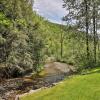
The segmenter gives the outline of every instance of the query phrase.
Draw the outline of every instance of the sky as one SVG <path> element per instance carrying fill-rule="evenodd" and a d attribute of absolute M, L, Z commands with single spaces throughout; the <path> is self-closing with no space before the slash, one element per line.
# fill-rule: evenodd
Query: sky
<path fill-rule="evenodd" d="M 61 22 L 62 17 L 66 15 L 66 12 L 64 8 L 62 8 L 63 2 L 62 0 L 35 0 L 35 3 L 33 9 L 34 10 L 40 15 L 45 18 L 54 23 L 63 24 L 62 20 Z"/>

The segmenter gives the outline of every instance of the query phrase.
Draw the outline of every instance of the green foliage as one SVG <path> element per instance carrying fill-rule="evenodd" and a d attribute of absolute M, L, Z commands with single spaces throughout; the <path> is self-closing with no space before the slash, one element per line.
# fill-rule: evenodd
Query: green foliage
<path fill-rule="evenodd" d="M 0 45 L 4 44 L 6 41 L 0 34 Z"/>
<path fill-rule="evenodd" d="M 88 65 L 92 66 L 93 62 L 93 50 L 91 49 L 91 59 L 87 62 L 86 53 L 85 34 L 82 32 L 77 31 L 75 27 L 68 26 L 51 23 L 47 21 L 43 18 L 37 15 L 32 9 L 32 5 L 26 0 L 1 0 L 0 3 L 1 7 L 0 12 L 0 57 L 0 63 L 5 65 L 7 67 L 23 69 L 24 71 L 28 70 L 32 70 L 37 72 L 44 68 L 41 68 L 41 67 L 49 57 L 54 58 L 54 61 L 62 61 L 80 68 L 81 69 L 88 66 Z M 89 42 L 90 48 L 94 48 L 93 47 L 93 40 L 91 36 L 90 37 Z M 100 59 L 99 55 L 97 60 L 98 64 L 100 63 L 99 59 Z M 98 49 L 98 56 L 99 54 L 100 53 Z M 62 44 L 62 49 L 61 46 L 61 42 Z M 62 56 L 61 53 L 61 49 L 62 51 Z"/>
<path fill-rule="evenodd" d="M 38 24 L 35 20 L 34 22 L 34 14 L 32 10 L 32 6 L 28 1 L 22 0 L 9 0 L 9 3 L 8 0 L 6 1 L 1 0 L 0 3 L 2 9 L 0 9 L 0 29 L 0 63 L 3 64 L 5 65 L 3 66 L 10 68 L 11 70 L 11 72 L 8 71 L 7 73 L 11 75 L 8 76 L 13 76 L 13 75 L 16 71 L 16 75 L 14 75 L 15 77 L 17 74 L 18 70 L 21 73 L 30 71 L 34 70 L 36 71 L 41 68 L 39 68 L 39 64 L 40 59 L 43 60 L 41 54 L 42 56 L 42 49 L 44 44 L 42 39 L 40 36 L 41 33 L 38 33 Z M 36 66 L 37 64 L 38 66 Z"/>
<path fill-rule="evenodd" d="M 0 14 L 0 26 L 3 26 L 1 25 L 5 26 L 9 26 L 11 23 L 9 19 L 7 18 L 6 17 L 1 11 Z"/>

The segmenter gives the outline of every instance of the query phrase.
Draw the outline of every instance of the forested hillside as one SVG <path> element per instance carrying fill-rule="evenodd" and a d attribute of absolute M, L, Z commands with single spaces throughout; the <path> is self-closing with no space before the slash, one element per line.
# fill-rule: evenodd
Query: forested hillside
<path fill-rule="evenodd" d="M 34 0 L 0 0 L 0 100 L 51 100 L 49 99 L 56 100 L 60 99 L 63 100 L 99 100 L 100 98 L 100 67 L 99 69 L 100 63 L 100 5 L 100 0 L 37 0 L 37 2 Z M 37 5 L 34 7 L 35 3 Z M 36 6 L 40 6 L 36 8 Z"/>
<path fill-rule="evenodd" d="M 2 70 L 1 73 L 5 73 L 4 75 L 8 77 L 14 76 L 18 76 L 13 74 L 15 73 L 17 74 L 21 74 L 25 72 L 28 72 L 32 70 L 38 71 L 37 70 L 38 63 L 40 59 L 40 52 L 41 52 L 43 47 L 44 47 L 42 40 L 41 33 L 38 31 L 37 31 L 39 28 L 39 24 L 37 21 L 33 21 L 36 20 L 34 16 L 36 15 L 33 13 L 32 6 L 33 2 L 31 0 L 27 1 L 23 0 L 5 0 L 7 1 L 1 0 L 0 3 L 0 34 L 0 66 Z M 3 77 L 5 76 L 0 75 Z M 4 70 L 2 68 L 3 66 Z M 5 75 L 6 74 L 8 75 Z"/>
<path fill-rule="evenodd" d="M 32 10 L 33 4 L 33 0 L 0 0 L 0 77 L 4 77 L 8 78 L 13 77 L 17 77 L 26 73 L 32 72 L 32 71 L 36 72 L 40 71 L 43 67 L 43 65 L 49 57 L 53 58 L 56 61 L 66 62 L 67 63 L 75 66 L 80 68 L 87 67 L 87 65 L 91 66 L 92 68 L 94 59 L 93 56 L 93 38 L 91 34 L 89 37 L 89 45 L 91 49 L 90 52 L 90 60 L 86 62 L 86 42 L 85 33 L 77 30 L 75 26 L 61 25 L 55 24 L 48 21 L 36 14 L 36 12 Z M 97 53 L 100 53 L 99 50 L 99 45 L 98 43 Z M 99 55 L 97 58 L 97 64 L 99 64 Z"/>

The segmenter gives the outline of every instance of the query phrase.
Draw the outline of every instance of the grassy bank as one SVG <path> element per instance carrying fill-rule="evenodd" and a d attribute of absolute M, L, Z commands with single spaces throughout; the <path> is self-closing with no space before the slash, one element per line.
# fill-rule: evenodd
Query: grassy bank
<path fill-rule="evenodd" d="M 92 72 L 87 74 L 88 75 L 79 75 L 75 76 L 63 81 L 64 82 L 52 88 L 40 91 L 33 94 L 29 95 L 26 96 L 21 98 L 21 100 L 52 100 L 50 99 L 55 100 L 100 100 L 100 72 L 99 74 L 100 70 L 98 69 L 96 69 L 89 72 Z"/>

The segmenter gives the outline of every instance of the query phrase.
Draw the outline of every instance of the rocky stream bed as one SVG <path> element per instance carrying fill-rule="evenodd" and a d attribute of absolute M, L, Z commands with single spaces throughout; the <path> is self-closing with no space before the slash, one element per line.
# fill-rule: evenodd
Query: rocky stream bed
<path fill-rule="evenodd" d="M 36 90 L 43 87 L 50 87 L 54 86 L 54 83 L 56 83 L 64 79 L 65 75 L 63 74 L 61 75 L 57 75 L 47 76 L 43 78 L 37 78 L 33 80 L 30 78 L 18 78 L 14 79 L 6 80 L 1 83 L 0 84 L 0 98 L 1 96 L 0 100 L 15 100 L 16 95 L 26 93 L 30 91 L 31 90 Z"/>
<path fill-rule="evenodd" d="M 60 82 L 62 80 L 66 77 L 70 75 L 74 72 L 75 72 L 74 68 L 72 66 L 68 66 L 67 64 L 55 62 L 53 63 L 51 63 L 46 65 L 44 70 L 47 72 L 46 76 L 44 77 L 38 77 L 33 79 L 29 76 L 21 78 L 17 78 L 13 79 L 3 80 L 0 84 L 0 100 L 15 100 L 16 96 L 16 95 L 20 95 L 28 92 L 31 90 L 35 90 L 39 89 L 43 87 L 48 87 L 48 88 L 53 86 L 55 85 L 54 83 Z"/>

